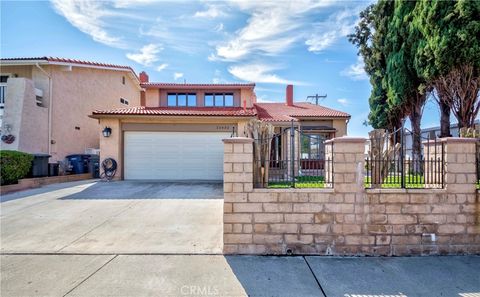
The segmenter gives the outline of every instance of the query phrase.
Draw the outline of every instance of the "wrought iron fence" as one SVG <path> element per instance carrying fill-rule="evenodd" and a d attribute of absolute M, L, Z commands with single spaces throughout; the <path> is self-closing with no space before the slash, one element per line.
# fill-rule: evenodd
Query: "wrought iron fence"
<path fill-rule="evenodd" d="M 257 188 L 322 188 L 333 186 L 333 160 L 331 154 L 327 154 L 327 151 L 332 152 L 333 143 L 326 143 L 327 138 L 319 133 L 312 132 L 306 133 L 293 126 L 282 129 L 271 137 L 260 139 L 255 139 L 254 144 L 254 186 Z"/>
<path fill-rule="evenodd" d="M 383 133 L 380 131 L 375 131 L 370 135 L 369 148 L 366 159 L 366 167 L 365 188 L 443 188 L 444 184 L 444 175 L 445 171 L 444 164 L 444 143 L 439 141 L 437 138 L 424 137 L 420 135 L 421 144 L 419 148 L 415 149 L 413 141 L 415 135 L 407 129 L 401 128 L 391 133 Z"/>

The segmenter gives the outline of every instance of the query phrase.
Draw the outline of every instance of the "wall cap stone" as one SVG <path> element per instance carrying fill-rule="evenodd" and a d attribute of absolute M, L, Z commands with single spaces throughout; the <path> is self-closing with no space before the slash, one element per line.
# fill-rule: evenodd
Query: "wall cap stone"
<path fill-rule="evenodd" d="M 366 138 L 358 137 L 342 136 L 344 137 L 339 137 L 331 139 L 325 141 L 325 143 L 332 143 L 330 142 L 337 143 L 366 143 L 367 139 Z"/>
<path fill-rule="evenodd" d="M 440 138 L 436 141 L 437 143 L 441 142 L 452 143 L 474 143 L 480 140 L 477 138 L 456 137 L 447 137 L 445 138 Z M 428 140 L 423 142 L 424 144 L 435 143 L 435 140 Z"/>
<path fill-rule="evenodd" d="M 371 189 L 367 189 L 369 188 L 365 189 L 365 190 L 367 194 L 399 194 L 440 194 L 445 193 L 447 192 L 445 188 L 431 188 L 403 189 L 393 188 Z"/>
<path fill-rule="evenodd" d="M 314 194 L 321 193 L 326 193 L 326 194 L 330 193 L 334 193 L 334 189 L 332 188 L 284 188 L 280 189 L 264 188 L 254 188 L 253 191 L 255 193 L 316 193 Z"/>
<path fill-rule="evenodd" d="M 222 141 L 225 143 L 253 143 L 254 140 L 250 138 L 242 137 L 234 137 L 230 138 L 224 139 Z"/>

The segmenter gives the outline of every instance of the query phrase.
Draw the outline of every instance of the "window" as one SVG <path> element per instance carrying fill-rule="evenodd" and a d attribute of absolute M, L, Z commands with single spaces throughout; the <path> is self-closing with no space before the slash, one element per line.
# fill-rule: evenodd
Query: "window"
<path fill-rule="evenodd" d="M 208 93 L 206 93 L 205 96 L 205 104 L 203 105 L 208 106 L 214 106 L 214 94 Z"/>
<path fill-rule="evenodd" d="M 234 100 L 233 93 L 206 93 L 205 96 L 205 106 L 225 107 L 230 107 L 234 106 Z"/>
<path fill-rule="evenodd" d="M 196 94 L 194 93 L 189 93 L 187 99 L 187 105 L 190 106 L 194 106 L 198 105 L 196 103 Z"/>
<path fill-rule="evenodd" d="M 215 106 L 224 106 L 224 98 L 223 94 L 215 94 Z"/>
<path fill-rule="evenodd" d="M 120 98 L 120 103 L 121 103 L 125 105 L 129 105 L 129 104 L 128 100 L 124 99 L 125 98 Z"/>
<path fill-rule="evenodd" d="M 41 96 L 36 95 L 36 97 L 35 101 L 37 106 L 42 107 L 43 107 L 43 97 Z"/>
<path fill-rule="evenodd" d="M 167 105 L 170 106 L 175 106 L 177 105 L 176 100 L 176 94 L 174 93 L 169 93 L 167 96 Z"/>
<path fill-rule="evenodd" d="M 7 81 L 10 75 L 0 75 L 0 109 L 3 109 L 4 107 L 5 99 L 6 95 Z"/>
<path fill-rule="evenodd" d="M 224 105 L 226 106 L 230 106 L 230 107 L 234 105 L 234 101 L 233 94 L 225 94 L 225 100 Z"/>
<path fill-rule="evenodd" d="M 189 107 L 196 106 L 196 94 L 194 93 L 168 93 L 167 96 L 167 106 L 180 106 L 184 107 L 187 106 Z"/>
<path fill-rule="evenodd" d="M 125 85 L 125 76 L 122 76 L 122 84 Z"/>
<path fill-rule="evenodd" d="M 187 104 L 187 94 L 182 93 L 178 93 L 180 94 L 177 94 L 177 105 L 180 106 L 186 106 Z"/>
<path fill-rule="evenodd" d="M 303 134 L 302 137 L 302 147 L 301 158 L 304 159 L 324 159 L 325 150 L 324 143 L 324 137 L 320 135 L 316 134 Z"/>

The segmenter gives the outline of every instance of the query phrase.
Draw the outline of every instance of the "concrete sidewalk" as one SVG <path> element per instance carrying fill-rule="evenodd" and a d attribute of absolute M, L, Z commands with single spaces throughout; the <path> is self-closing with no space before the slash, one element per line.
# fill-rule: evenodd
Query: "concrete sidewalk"
<path fill-rule="evenodd" d="M 319 296 L 364 297 L 445 296 L 476 297 L 480 296 L 480 257 L 471 256 L 457 257 L 366 258 L 301 257 L 210 256 L 205 255 L 1 255 L 1 296 L 217 296 Z"/>

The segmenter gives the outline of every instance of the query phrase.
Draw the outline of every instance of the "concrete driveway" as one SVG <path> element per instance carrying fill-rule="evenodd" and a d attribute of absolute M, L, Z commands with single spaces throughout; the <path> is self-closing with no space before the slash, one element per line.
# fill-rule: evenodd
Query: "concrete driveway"
<path fill-rule="evenodd" d="M 223 192 L 221 184 L 196 183 L 164 183 L 135 181 L 103 182 L 96 181 L 80 182 L 52 185 L 41 188 L 1 196 L 0 209 L 1 237 L 1 253 L 64 253 L 87 254 L 217 254 L 222 253 L 223 205 Z"/>

